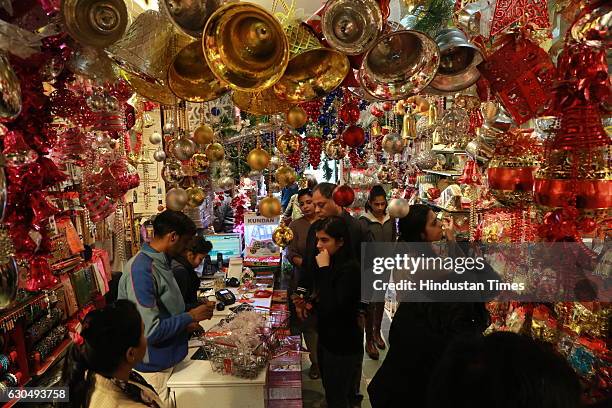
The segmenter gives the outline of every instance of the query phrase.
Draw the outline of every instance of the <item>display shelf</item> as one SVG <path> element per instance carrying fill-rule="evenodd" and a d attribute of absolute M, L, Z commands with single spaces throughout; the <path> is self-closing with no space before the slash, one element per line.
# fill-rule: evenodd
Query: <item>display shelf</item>
<path fill-rule="evenodd" d="M 458 177 L 462 175 L 462 173 L 450 171 L 440 170 L 423 170 L 423 172 L 430 174 L 438 175 L 448 177 Z"/>
<path fill-rule="evenodd" d="M 436 153 L 447 154 L 454 154 L 458 153 L 461 154 L 461 153 L 465 154 L 467 152 L 463 149 L 441 149 L 431 148 L 432 152 Z"/>
<path fill-rule="evenodd" d="M 36 376 L 40 376 L 44 374 L 58 359 L 62 357 L 64 353 L 71 344 L 73 342 L 69 337 L 62 342 L 45 362 L 34 374 Z"/>

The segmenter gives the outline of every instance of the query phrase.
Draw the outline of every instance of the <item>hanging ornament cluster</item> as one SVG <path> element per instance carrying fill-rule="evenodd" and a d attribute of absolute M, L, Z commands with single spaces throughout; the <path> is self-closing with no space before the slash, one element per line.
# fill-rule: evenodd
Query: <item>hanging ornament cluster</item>
<path fill-rule="evenodd" d="M 313 169 L 317 169 L 320 165 L 321 161 L 321 157 L 324 139 L 320 136 L 315 134 L 308 134 L 305 139 L 308 148 L 309 162 Z"/>

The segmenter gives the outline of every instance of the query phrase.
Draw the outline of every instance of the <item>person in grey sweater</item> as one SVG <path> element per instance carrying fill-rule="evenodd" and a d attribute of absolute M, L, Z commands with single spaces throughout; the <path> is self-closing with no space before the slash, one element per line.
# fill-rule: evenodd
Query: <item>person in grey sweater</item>
<path fill-rule="evenodd" d="M 380 185 L 376 185 L 371 188 L 368 199 L 365 206 L 366 212 L 359 218 L 362 225 L 371 232 L 374 242 L 394 242 L 396 239 L 396 220 L 387 214 L 387 201 L 385 189 Z M 369 357 L 375 360 L 379 360 L 379 353 L 377 348 L 381 349 L 385 349 L 386 345 L 381 333 L 381 325 L 384 312 L 384 303 L 380 302 L 373 302 L 369 304 L 366 320 L 366 351 Z"/>

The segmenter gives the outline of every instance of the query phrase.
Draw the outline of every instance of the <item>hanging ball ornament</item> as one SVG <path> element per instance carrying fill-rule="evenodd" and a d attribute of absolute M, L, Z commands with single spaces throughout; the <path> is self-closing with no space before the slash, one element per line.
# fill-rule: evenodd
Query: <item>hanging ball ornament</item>
<path fill-rule="evenodd" d="M 340 160 L 345 157 L 346 153 L 344 148 L 340 139 L 336 138 L 325 143 L 325 153 L 328 158 L 332 160 Z"/>
<path fill-rule="evenodd" d="M 212 143 L 207 146 L 207 147 L 205 152 L 210 162 L 215 162 L 223 160 L 225 153 L 223 146 L 219 143 Z"/>
<path fill-rule="evenodd" d="M 263 216 L 267 218 L 273 218 L 278 216 L 281 214 L 282 208 L 280 201 L 276 197 L 268 196 L 260 201 L 258 207 L 259 213 Z"/>
<path fill-rule="evenodd" d="M 165 150 L 158 150 L 153 153 L 153 159 L 158 162 L 163 162 L 166 158 L 166 153 L 163 151 Z"/>
<path fill-rule="evenodd" d="M 176 211 L 182 211 L 186 206 L 188 201 L 188 197 L 187 193 L 184 189 L 180 188 L 171 188 L 166 195 L 166 207 L 171 210 Z"/>
<path fill-rule="evenodd" d="M 290 132 L 282 134 L 277 140 L 277 144 L 276 145 L 278 149 L 283 155 L 287 156 L 291 155 L 300 149 L 300 137 Z"/>
<path fill-rule="evenodd" d="M 296 181 L 297 177 L 295 172 L 290 166 L 283 165 L 276 170 L 275 174 L 275 178 L 279 185 L 283 188 L 292 184 Z"/>
<path fill-rule="evenodd" d="M 360 111 L 358 105 L 355 103 L 344 103 L 338 111 L 338 116 L 341 120 L 347 124 L 355 124 L 359 120 L 360 116 Z"/>
<path fill-rule="evenodd" d="M 162 170 L 162 177 L 168 184 L 172 185 L 176 185 L 180 183 L 183 179 L 185 175 L 183 171 L 181 163 L 177 160 L 173 158 L 167 160 Z"/>
<path fill-rule="evenodd" d="M 214 133 L 213 128 L 207 124 L 203 124 L 195 129 L 193 136 L 193 140 L 199 145 L 206 145 L 212 143 L 214 139 Z"/>
<path fill-rule="evenodd" d="M 393 109 L 393 105 L 392 103 L 387 101 L 382 104 L 383 110 L 389 112 L 387 111 L 391 111 Z"/>
<path fill-rule="evenodd" d="M 208 158 L 205 154 L 201 153 L 197 153 L 192 156 L 192 157 L 190 161 L 190 164 L 193 170 L 198 173 L 202 173 L 206 171 L 209 167 L 210 164 Z"/>
<path fill-rule="evenodd" d="M 284 248 L 288 246 L 294 237 L 293 231 L 287 226 L 282 224 L 274 230 L 272 236 L 273 241 L 278 247 Z"/>
<path fill-rule="evenodd" d="M 164 134 L 170 134 L 174 132 L 175 130 L 175 126 L 174 122 L 170 121 L 168 121 L 168 122 L 164 124 L 163 129 Z"/>
<path fill-rule="evenodd" d="M 301 128 L 306 124 L 308 117 L 306 111 L 302 107 L 298 106 L 294 106 L 287 112 L 286 117 L 287 124 L 295 129 Z"/>
<path fill-rule="evenodd" d="M 275 155 L 270 158 L 269 166 L 270 170 L 275 170 L 282 165 L 282 159 L 278 156 Z"/>
<path fill-rule="evenodd" d="M 355 125 L 351 125 L 344 131 L 342 135 L 342 139 L 347 146 L 356 148 L 362 146 L 365 142 L 365 134 L 364 130 L 360 127 Z"/>
<path fill-rule="evenodd" d="M 388 213 L 391 218 L 403 218 L 408 214 L 409 210 L 409 204 L 407 200 L 402 198 L 395 198 L 390 200 L 387 209 Z"/>
<path fill-rule="evenodd" d="M 405 147 L 405 143 L 402 139 L 400 135 L 396 133 L 389 133 L 383 137 L 382 143 L 382 147 L 384 151 L 390 154 L 402 153 Z"/>
<path fill-rule="evenodd" d="M 199 187 L 191 187 L 186 190 L 188 199 L 187 201 L 187 205 L 193 208 L 198 207 L 204 202 L 205 198 L 205 193 L 203 189 Z"/>
<path fill-rule="evenodd" d="M 153 132 L 149 137 L 149 141 L 151 144 L 156 145 L 162 142 L 162 136 L 161 134 L 157 132 Z"/>
<path fill-rule="evenodd" d="M 228 160 L 222 160 L 219 164 L 219 168 L 220 168 L 222 172 L 231 174 L 234 168 L 232 163 Z"/>
<path fill-rule="evenodd" d="M 247 163 L 252 170 L 260 171 L 266 168 L 270 162 L 270 156 L 268 152 L 260 147 L 256 147 L 249 152 L 246 159 Z"/>
<path fill-rule="evenodd" d="M 347 207 L 351 205 L 355 199 L 355 193 L 353 189 L 349 186 L 345 184 L 336 187 L 331 195 L 333 199 L 336 204 L 342 207 Z"/>
<path fill-rule="evenodd" d="M 224 191 L 229 190 L 233 188 L 235 183 L 233 177 L 230 176 L 220 177 L 218 184 L 219 188 Z"/>
<path fill-rule="evenodd" d="M 195 154 L 196 150 L 196 144 L 191 140 L 185 137 L 181 137 L 180 139 L 176 141 L 173 148 L 173 152 L 176 158 L 182 161 L 188 160 Z"/>

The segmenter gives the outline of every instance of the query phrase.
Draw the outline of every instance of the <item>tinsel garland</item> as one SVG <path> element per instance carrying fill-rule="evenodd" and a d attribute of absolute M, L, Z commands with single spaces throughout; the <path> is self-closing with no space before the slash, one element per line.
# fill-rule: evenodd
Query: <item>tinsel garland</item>
<path fill-rule="evenodd" d="M 434 39 L 438 31 L 446 27 L 448 20 L 452 17 L 455 4 L 454 0 L 431 0 L 427 6 L 418 8 L 418 12 L 415 14 L 417 21 L 411 29 L 423 32 L 428 34 Z"/>

